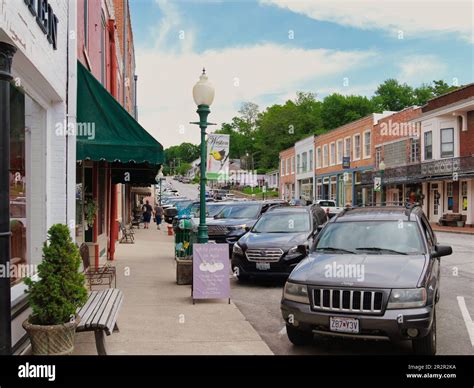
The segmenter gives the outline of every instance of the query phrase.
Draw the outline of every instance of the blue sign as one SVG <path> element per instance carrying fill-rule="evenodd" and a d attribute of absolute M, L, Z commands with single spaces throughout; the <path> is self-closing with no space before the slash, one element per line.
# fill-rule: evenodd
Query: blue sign
<path fill-rule="evenodd" d="M 349 169 L 350 167 L 350 157 L 346 156 L 348 157 L 343 157 L 342 166 L 343 169 Z"/>

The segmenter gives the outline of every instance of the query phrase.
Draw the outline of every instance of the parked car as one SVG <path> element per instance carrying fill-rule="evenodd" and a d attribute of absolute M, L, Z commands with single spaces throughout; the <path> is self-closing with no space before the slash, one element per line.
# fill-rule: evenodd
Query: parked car
<path fill-rule="evenodd" d="M 312 342 L 314 333 L 344 337 L 369 339 L 410 340 L 415 353 L 432 355 L 436 353 L 436 304 L 440 297 L 440 258 L 452 254 L 452 247 L 439 245 L 428 220 L 419 206 L 409 208 L 397 207 L 373 207 L 346 209 L 327 223 L 314 242 L 310 255 L 298 264 L 289 277 L 284 289 L 281 305 L 282 314 L 286 324 L 288 338 L 295 346 Z"/>
<path fill-rule="evenodd" d="M 232 248 L 234 243 L 240 239 L 244 234 L 248 232 L 262 214 L 272 207 L 287 204 L 283 201 L 235 201 L 226 203 L 226 206 L 207 223 L 208 229 L 209 240 L 218 243 L 225 243 L 229 244 L 230 256 L 232 255 Z"/>
<path fill-rule="evenodd" d="M 299 262 L 306 257 L 315 237 L 328 218 L 325 211 L 317 205 L 306 207 L 279 207 L 271 209 L 262 215 L 250 230 L 234 244 L 232 255 L 232 267 L 239 280 L 246 280 L 249 276 L 266 277 L 287 277 Z"/>
<path fill-rule="evenodd" d="M 344 208 L 340 207 L 337 206 L 335 201 L 333 200 L 317 200 L 315 203 L 320 206 L 325 210 L 329 217 L 330 218 L 331 218 L 342 211 L 343 209 Z"/>
<path fill-rule="evenodd" d="M 173 218 L 178 215 L 178 213 L 180 210 L 185 208 L 194 202 L 192 199 L 184 198 L 183 199 L 179 199 L 172 202 L 170 206 L 166 206 L 163 211 L 164 219 L 167 223 L 171 223 L 173 222 Z"/>
<path fill-rule="evenodd" d="M 181 181 L 183 183 L 187 184 L 191 182 L 191 179 L 187 177 L 183 177 Z"/>

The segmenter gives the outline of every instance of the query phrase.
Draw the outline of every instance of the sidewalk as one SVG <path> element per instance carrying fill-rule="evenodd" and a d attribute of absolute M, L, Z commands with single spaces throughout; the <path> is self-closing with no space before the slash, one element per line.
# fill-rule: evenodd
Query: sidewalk
<path fill-rule="evenodd" d="M 117 268 L 117 287 L 124 292 L 124 301 L 118 317 L 119 332 L 105 338 L 108 354 L 115 355 L 129 354 L 152 355 L 269 355 L 273 354 L 243 315 L 232 302 L 222 301 L 197 301 L 193 306 L 190 294 L 190 286 L 177 286 L 176 281 L 176 265 L 174 259 L 174 248 L 173 237 L 166 235 L 164 230 L 148 229 L 139 229 L 135 236 L 135 244 L 118 244 L 115 264 Z M 94 335 L 90 332 L 77 333 L 74 355 L 96 355 Z"/>
<path fill-rule="evenodd" d="M 441 226 L 436 223 L 431 223 L 432 229 L 436 232 L 441 232 L 452 233 L 463 234 L 474 235 L 474 228 L 472 227 L 467 227 L 445 226 Z"/>

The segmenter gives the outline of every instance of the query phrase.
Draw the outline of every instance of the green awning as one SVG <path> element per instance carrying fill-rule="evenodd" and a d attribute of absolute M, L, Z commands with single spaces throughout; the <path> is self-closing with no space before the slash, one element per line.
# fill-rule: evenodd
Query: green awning
<path fill-rule="evenodd" d="M 89 71 L 78 61 L 77 76 L 77 125 L 76 129 L 77 139 L 77 160 L 84 160 L 116 162 L 126 163 L 130 162 L 155 164 L 164 164 L 164 154 L 162 145 L 152 136 L 130 115 Z"/>

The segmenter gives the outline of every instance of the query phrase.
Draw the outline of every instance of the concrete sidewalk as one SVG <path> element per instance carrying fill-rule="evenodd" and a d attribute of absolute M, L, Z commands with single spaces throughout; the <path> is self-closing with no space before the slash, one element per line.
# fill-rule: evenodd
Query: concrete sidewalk
<path fill-rule="evenodd" d="M 273 353 L 234 304 L 228 304 L 227 300 L 219 301 L 197 301 L 193 306 L 190 294 L 190 286 L 177 286 L 176 281 L 176 265 L 174 259 L 174 248 L 173 237 L 166 235 L 164 231 L 153 229 L 145 230 L 141 229 L 137 231 L 135 244 L 122 244 L 118 245 L 116 262 L 117 272 L 117 287 L 124 292 L 124 301 L 118 318 L 119 332 L 105 338 L 108 354 L 117 355 L 125 354 L 156 355 L 269 355 Z M 77 333 L 74 355 L 97 355 L 93 332 Z"/>

